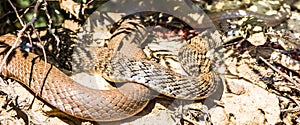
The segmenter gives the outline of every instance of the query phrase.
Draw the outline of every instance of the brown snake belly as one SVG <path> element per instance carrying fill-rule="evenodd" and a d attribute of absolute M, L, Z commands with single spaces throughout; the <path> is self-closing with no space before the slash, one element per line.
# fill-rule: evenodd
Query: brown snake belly
<path fill-rule="evenodd" d="M 46 102 L 63 112 L 76 117 L 87 120 L 100 121 L 114 121 L 124 119 L 134 115 L 141 111 L 147 104 L 150 94 L 149 86 L 152 87 L 151 85 L 146 86 L 144 85 L 132 83 L 124 84 L 121 88 L 110 90 L 95 90 L 81 85 L 75 82 L 57 68 L 43 61 L 36 55 L 22 51 L 16 48 L 1 70 L 1 74 L 17 80 L 19 81 L 29 88 L 35 93 L 40 92 L 38 96 Z M 0 60 L 2 61 L 8 47 L 3 44 L 12 45 L 10 44 L 16 40 L 16 37 L 8 34 L 0 37 L 0 41 L 2 45 L 0 49 L 1 53 Z M 204 98 L 213 93 L 212 89 L 214 89 L 212 83 L 210 83 L 198 88 L 199 98 L 195 97 L 194 99 Z M 235 18 L 229 15 L 237 12 L 232 10 L 232 13 L 227 13 L 229 18 Z M 109 74 L 105 75 L 110 78 Z M 215 19 L 219 18 L 211 16 Z M 278 20 L 276 21 L 280 22 L 283 20 Z M 119 64 L 121 68 L 123 66 Z M 193 89 L 192 92 L 196 92 Z M 201 82 L 202 80 L 197 80 Z"/>

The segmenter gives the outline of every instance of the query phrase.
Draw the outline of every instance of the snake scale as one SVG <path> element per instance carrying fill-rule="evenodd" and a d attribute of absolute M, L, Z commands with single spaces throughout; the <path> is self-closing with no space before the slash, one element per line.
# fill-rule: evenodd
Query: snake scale
<path fill-rule="evenodd" d="M 149 88 L 165 95 L 175 98 L 194 100 L 206 98 L 214 92 L 217 85 L 216 79 L 218 79 L 214 73 L 210 69 L 210 59 L 205 56 L 209 48 L 206 41 L 197 36 L 190 39 L 187 43 L 180 51 L 182 62 L 188 62 L 191 64 L 183 65 L 188 68 L 194 66 L 198 67 L 195 72 L 191 72 L 189 76 L 178 74 L 150 61 L 145 60 L 145 56 L 140 48 L 138 48 L 140 43 L 136 43 L 124 38 L 129 34 L 127 29 L 134 29 L 128 31 L 132 32 L 136 29 L 144 29 L 147 27 L 138 19 L 124 21 L 116 31 L 105 48 L 97 49 L 99 58 L 97 66 L 95 66 L 96 70 L 106 79 L 115 82 L 128 82 L 117 89 L 107 90 L 95 90 L 81 85 L 75 82 L 70 78 L 58 69 L 50 64 L 46 63 L 36 55 L 16 48 L 11 54 L 1 70 L 1 74 L 19 81 L 29 88 L 35 93 L 40 92 L 38 96 L 43 100 L 59 110 L 68 114 L 85 120 L 100 121 L 116 121 L 130 117 L 141 111 L 147 104 L 151 95 Z M 13 35 L 8 34 L 0 37 L 1 46 L 0 50 L 1 54 L 0 59 L 2 61 L 10 46 L 17 38 Z M 209 15 L 215 23 L 220 20 L 243 16 L 236 10 Z M 277 15 L 275 19 L 270 16 L 262 16 L 258 14 L 249 12 L 248 14 L 262 18 L 268 25 L 277 25 L 286 19 L 286 15 Z M 124 54 L 122 48 L 130 51 Z"/>

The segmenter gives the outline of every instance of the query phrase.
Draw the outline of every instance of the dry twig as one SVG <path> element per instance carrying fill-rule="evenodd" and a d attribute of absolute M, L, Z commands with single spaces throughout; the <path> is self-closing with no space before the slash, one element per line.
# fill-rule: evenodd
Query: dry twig
<path fill-rule="evenodd" d="M 16 9 L 12 3 L 11 0 L 8 0 L 8 1 L 11 5 L 15 12 L 18 19 L 23 27 L 19 32 L 18 31 L 17 37 L 15 41 L 12 46 L 12 47 L 7 53 L 3 59 L 0 65 L 0 69 L 2 69 L 7 59 L 13 50 L 13 49 L 17 47 L 17 46 L 21 40 L 21 36 L 23 35 L 25 31 L 28 27 L 29 26 L 31 26 L 34 30 L 34 23 L 37 18 L 37 14 L 38 8 L 42 2 L 42 0 L 38 0 L 34 8 L 34 12 L 33 16 L 29 22 L 25 25 L 19 15 Z M 44 75 L 42 76 L 46 76 L 46 64 L 47 62 L 45 61 L 44 71 L 43 73 Z M 36 95 L 41 92 L 42 89 L 41 88 L 43 83 L 42 82 L 40 86 L 40 90 L 36 93 Z M 37 32 L 35 31 L 34 31 L 37 35 L 38 36 L 39 36 Z M 45 77 L 40 78 L 43 79 Z M 41 42 L 40 38 L 39 41 Z M 46 56 L 45 54 L 44 56 Z M 44 80 L 40 80 L 42 81 Z"/>
<path fill-rule="evenodd" d="M 282 72 L 273 66 L 263 58 L 260 56 L 259 55 L 259 59 L 260 59 L 271 68 L 282 76 L 286 78 L 287 80 L 294 84 L 294 86 L 295 86 L 299 88 L 300 88 L 300 85 L 286 74 Z"/>

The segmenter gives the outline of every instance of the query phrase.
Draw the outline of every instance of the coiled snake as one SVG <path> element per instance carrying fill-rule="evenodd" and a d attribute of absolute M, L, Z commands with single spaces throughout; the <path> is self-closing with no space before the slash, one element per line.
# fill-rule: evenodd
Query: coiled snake
<path fill-rule="evenodd" d="M 97 50 L 99 58 L 98 63 L 95 68 L 102 76 L 108 80 L 115 82 L 130 82 L 117 89 L 109 90 L 94 90 L 81 85 L 75 82 L 57 68 L 49 64 L 45 64 L 39 57 L 39 56 L 16 49 L 12 53 L 1 70 L 1 74 L 17 80 L 24 84 L 34 92 L 42 92 L 37 95 L 54 107 L 68 114 L 85 120 L 102 121 L 115 121 L 130 117 L 141 111 L 147 104 L 150 94 L 148 87 L 165 95 L 177 98 L 194 100 L 206 98 L 214 92 L 219 80 L 216 74 L 210 70 L 211 60 L 206 55 L 210 48 L 208 45 L 209 43 L 197 36 L 190 39 L 187 43 L 180 51 L 181 59 L 183 63 L 188 63 L 182 66 L 188 68 L 195 67 L 199 67 L 189 73 L 191 76 L 182 75 L 169 70 L 155 63 L 146 60 L 142 50 L 138 47 L 140 43 L 134 43 L 125 39 L 128 33 L 117 32 L 129 27 L 133 29 L 145 29 L 145 24 L 141 23 L 142 20 L 136 19 L 134 20 L 128 20 L 124 21 L 109 42 L 106 47 Z M 0 60 L 2 60 L 6 53 L 9 45 L 16 40 L 15 36 L 8 34 L 0 37 L 1 46 L 0 50 L 1 52 Z M 237 12 L 236 10 L 225 14 L 230 15 Z M 279 22 L 283 19 L 281 18 L 276 20 Z M 217 17 L 212 16 L 212 18 L 217 20 Z M 125 50 L 131 50 L 124 54 Z"/>

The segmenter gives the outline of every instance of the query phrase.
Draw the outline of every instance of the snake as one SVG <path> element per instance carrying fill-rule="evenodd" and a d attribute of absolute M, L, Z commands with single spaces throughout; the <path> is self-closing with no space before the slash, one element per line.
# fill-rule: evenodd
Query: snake
<path fill-rule="evenodd" d="M 106 122 L 122 120 L 133 116 L 142 111 L 149 101 L 153 90 L 170 97 L 191 100 L 197 100 L 206 98 L 213 94 L 219 83 L 219 78 L 210 68 L 212 64 L 210 59 L 206 55 L 210 48 L 210 43 L 198 36 L 193 37 L 188 39 L 185 45 L 180 49 L 179 56 L 182 63 L 187 63 L 182 65 L 186 70 L 191 69 L 193 70 L 186 75 L 182 75 L 174 72 L 160 65 L 146 59 L 140 47 L 143 40 L 135 42 L 130 41 L 130 37 L 143 32 L 133 32 L 136 31 L 144 31 L 149 23 L 145 24 L 140 18 L 134 18 L 123 21 L 115 31 L 106 46 L 97 50 L 98 61 L 95 70 L 103 77 L 109 81 L 127 83 L 116 89 L 106 90 L 98 90 L 86 87 L 74 81 L 64 73 L 54 66 L 45 62 L 37 55 L 25 51 L 15 47 L 7 60 L 3 60 L 11 46 L 15 41 L 22 42 L 15 35 L 7 34 L 0 37 L 0 50 L 1 54 L 0 59 L 4 64 L 1 70 L 1 75 L 17 80 L 49 105 L 65 113 L 80 119 L 86 120 Z M 255 16 L 263 20 L 270 26 L 278 25 L 286 19 L 286 15 L 277 15 L 265 16 L 251 12 L 245 11 L 246 15 Z M 232 10 L 209 15 L 214 22 L 226 19 L 246 16 L 238 10 Z"/>

